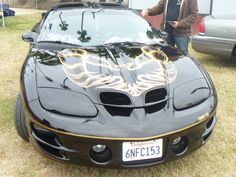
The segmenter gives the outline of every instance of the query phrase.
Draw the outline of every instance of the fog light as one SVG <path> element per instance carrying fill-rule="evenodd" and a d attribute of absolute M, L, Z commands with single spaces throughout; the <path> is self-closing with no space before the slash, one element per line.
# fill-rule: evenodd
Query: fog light
<path fill-rule="evenodd" d="M 172 145 L 175 145 L 179 143 L 181 139 L 181 137 L 177 137 L 179 138 L 174 139 L 172 143 Z"/>
<path fill-rule="evenodd" d="M 95 164 L 102 165 L 106 165 L 110 162 L 112 157 L 112 153 L 110 149 L 105 145 L 96 145 L 92 147 L 90 151 L 90 155 L 91 159 Z"/>
<path fill-rule="evenodd" d="M 185 137 L 179 137 L 175 139 L 174 139 L 172 143 L 172 148 L 173 152 L 177 155 L 182 155 L 187 151 L 188 145 L 188 139 Z"/>
<path fill-rule="evenodd" d="M 94 145 L 92 148 L 93 151 L 97 153 L 101 153 L 101 152 L 105 151 L 106 147 L 106 145 Z"/>

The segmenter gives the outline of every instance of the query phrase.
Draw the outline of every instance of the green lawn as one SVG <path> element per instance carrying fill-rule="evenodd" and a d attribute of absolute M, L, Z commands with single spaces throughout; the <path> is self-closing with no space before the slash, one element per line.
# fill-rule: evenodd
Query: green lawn
<path fill-rule="evenodd" d="M 43 176 L 56 177 L 71 177 L 75 176 L 86 177 L 92 176 L 93 177 L 122 177 L 126 176 L 131 177 L 141 176 L 150 177 L 224 177 L 236 177 L 236 110 L 236 66 L 229 60 L 206 55 L 199 54 L 191 50 L 191 55 L 198 59 L 205 67 L 210 74 L 217 88 L 219 100 L 217 116 L 218 122 L 211 140 L 207 144 L 197 151 L 186 157 L 170 163 L 143 169 L 121 170 L 115 170 L 99 169 L 70 165 L 52 161 L 41 155 L 29 144 L 21 140 L 16 133 L 13 124 L 13 110 L 15 97 L 19 88 L 19 77 L 20 69 L 28 50 L 28 45 L 20 39 L 23 31 L 29 31 L 34 24 L 39 20 L 41 14 L 13 17 L 7 18 L 7 29 L 0 28 L 0 120 L 0 177 L 39 177 Z"/>

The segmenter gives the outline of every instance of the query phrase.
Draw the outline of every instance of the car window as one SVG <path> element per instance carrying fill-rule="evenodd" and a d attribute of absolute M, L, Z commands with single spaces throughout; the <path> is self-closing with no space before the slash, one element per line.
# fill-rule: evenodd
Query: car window
<path fill-rule="evenodd" d="M 159 41 L 154 35 L 154 33 L 148 22 L 146 20 L 130 10 L 102 9 L 64 9 L 50 12 L 42 26 L 37 42 L 50 41 L 59 41 L 78 45 L 83 46 L 93 46 L 119 42 L 136 42 L 149 44 L 151 43 L 155 43 Z"/>

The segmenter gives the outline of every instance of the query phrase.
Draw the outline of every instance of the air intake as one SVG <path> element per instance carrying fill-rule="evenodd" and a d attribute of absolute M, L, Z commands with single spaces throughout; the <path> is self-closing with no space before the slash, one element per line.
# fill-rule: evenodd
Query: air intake
<path fill-rule="evenodd" d="M 145 98 L 145 102 L 146 104 L 151 103 L 156 103 L 166 99 L 167 93 L 167 92 L 165 88 L 159 88 L 161 89 L 156 89 L 151 91 L 146 94 Z"/>
<path fill-rule="evenodd" d="M 162 101 L 164 102 L 160 102 L 160 103 L 148 106 L 147 106 L 144 108 L 146 113 L 149 114 L 151 114 L 157 112 L 161 110 L 166 106 L 167 102 L 168 101 Z"/>
<path fill-rule="evenodd" d="M 109 113 L 110 114 L 113 116 L 122 116 L 129 117 L 131 114 L 134 108 L 122 107 L 109 106 L 105 106 L 105 108 Z"/>
<path fill-rule="evenodd" d="M 100 93 L 100 99 L 103 104 L 110 105 L 124 105 L 129 106 L 127 105 L 132 105 L 132 104 L 128 96 L 124 94 L 120 93 L 112 92 L 104 92 Z"/>

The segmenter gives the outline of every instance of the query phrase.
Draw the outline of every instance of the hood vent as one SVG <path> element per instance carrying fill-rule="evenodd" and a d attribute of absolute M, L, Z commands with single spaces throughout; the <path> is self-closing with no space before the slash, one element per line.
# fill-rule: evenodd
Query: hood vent
<path fill-rule="evenodd" d="M 128 96 L 124 94 L 120 93 L 112 92 L 103 92 L 101 93 L 100 94 L 100 99 L 103 104 L 108 105 L 125 105 L 127 106 L 132 105 L 132 104 Z"/>
<path fill-rule="evenodd" d="M 161 89 L 156 89 L 151 91 L 146 94 L 145 99 L 145 103 L 147 104 L 154 103 L 158 103 L 158 102 L 166 100 L 167 92 L 165 88 L 159 88 Z"/>

